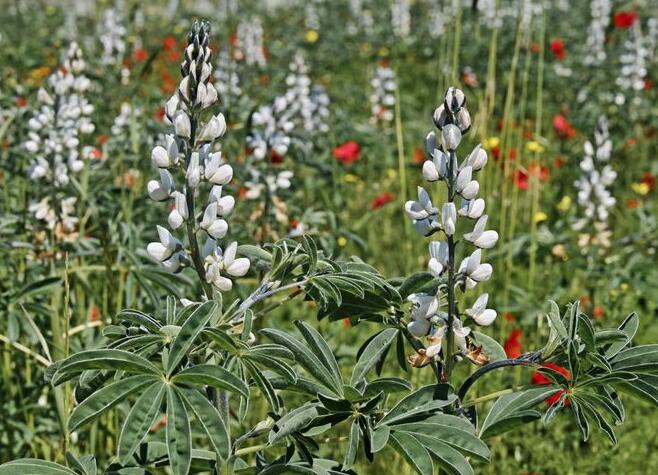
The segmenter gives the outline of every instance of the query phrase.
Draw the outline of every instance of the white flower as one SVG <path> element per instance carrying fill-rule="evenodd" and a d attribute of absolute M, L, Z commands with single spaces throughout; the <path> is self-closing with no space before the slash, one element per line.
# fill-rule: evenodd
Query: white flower
<path fill-rule="evenodd" d="M 186 175 L 187 184 L 192 188 L 196 188 L 199 184 L 201 179 L 201 172 L 198 152 L 192 152 L 187 168 Z"/>
<path fill-rule="evenodd" d="M 447 324 L 444 320 L 441 324 L 433 327 L 431 332 L 428 336 L 427 339 L 430 344 L 426 349 L 425 355 L 428 357 L 437 357 L 441 350 L 442 346 L 447 344 Z M 459 319 L 455 318 L 452 325 L 453 331 L 453 335 L 454 349 L 462 355 L 468 353 L 468 348 L 466 338 L 470 333 L 470 328 L 464 327 Z"/>
<path fill-rule="evenodd" d="M 492 324 L 496 318 L 497 315 L 495 310 L 486 308 L 488 301 L 488 293 L 484 293 L 478 297 L 478 298 L 471 308 L 470 308 L 465 311 L 466 315 L 470 316 L 479 326 L 488 326 Z"/>
<path fill-rule="evenodd" d="M 455 185 L 456 191 L 464 197 L 464 198 L 469 200 L 475 198 L 475 197 L 479 191 L 479 184 L 476 180 L 472 180 L 472 171 L 473 171 L 471 166 L 465 166 L 459 171 Z"/>
<path fill-rule="evenodd" d="M 200 227 L 206 230 L 211 237 L 215 239 L 220 239 L 226 235 L 228 228 L 228 224 L 224 219 L 218 218 L 218 209 L 217 202 L 210 202 L 206 208 L 201 222 L 200 223 Z"/>
<path fill-rule="evenodd" d="M 484 249 L 490 249 L 497 243 L 498 237 L 498 233 L 493 230 L 485 230 L 486 224 L 488 219 L 488 215 L 484 215 L 479 218 L 474 227 L 473 232 L 464 234 L 464 239 L 472 243 L 477 247 Z"/>
<path fill-rule="evenodd" d="M 160 169 L 160 181 L 154 180 L 150 180 L 147 185 L 147 190 L 150 198 L 156 201 L 163 201 L 169 198 L 174 189 L 173 176 L 165 169 Z"/>
<path fill-rule="evenodd" d="M 478 171 L 484 168 L 486 164 L 488 159 L 486 151 L 482 149 L 480 144 L 478 144 L 465 160 L 464 165 L 471 167 L 473 171 Z"/>
<path fill-rule="evenodd" d="M 436 277 L 439 277 L 444 271 L 448 265 L 448 244 L 444 241 L 432 241 L 429 245 L 429 249 L 430 259 L 428 265 L 429 272 Z"/>
<path fill-rule="evenodd" d="M 217 152 L 208 154 L 205 163 L 204 175 L 207 180 L 216 185 L 225 185 L 229 183 L 233 176 L 233 170 L 231 166 L 227 164 L 222 164 L 221 152 Z"/>
<path fill-rule="evenodd" d="M 477 249 L 468 257 L 462 260 L 459 268 L 459 272 L 464 275 L 467 279 L 466 283 L 468 288 L 474 287 L 477 282 L 487 281 L 491 277 L 493 269 L 491 265 L 487 263 L 481 264 L 481 249 Z M 469 283 L 468 279 L 474 281 Z"/>
<path fill-rule="evenodd" d="M 423 235 L 428 235 L 434 232 L 438 227 L 437 219 L 438 209 L 433 206 L 429 195 L 425 189 L 421 187 L 418 187 L 418 201 L 407 201 L 405 204 L 405 211 L 412 220 L 417 231 Z"/>
<path fill-rule="evenodd" d="M 168 217 L 168 222 L 172 229 L 177 229 L 188 219 L 189 215 L 186 198 L 184 194 L 178 191 L 174 191 L 171 196 L 174 198 L 174 207 L 170 213 Z"/>
<path fill-rule="evenodd" d="M 208 122 L 203 129 L 201 133 L 198 138 L 198 142 L 211 142 L 222 136 L 226 130 L 226 123 L 223 114 L 219 113 L 217 116 L 213 116 Z"/>
<path fill-rule="evenodd" d="M 431 182 L 446 178 L 447 177 L 448 163 L 449 157 L 439 149 L 434 149 L 432 152 L 432 160 L 428 160 L 424 162 L 422 172 L 425 179 Z"/>
<path fill-rule="evenodd" d="M 458 214 L 472 219 L 477 219 L 481 217 L 484 211 L 485 207 L 485 201 L 481 198 L 473 200 L 468 200 L 464 199 L 461 201 L 461 205 L 458 211 Z"/>
<path fill-rule="evenodd" d="M 235 258 L 237 250 L 237 242 L 232 242 L 226 249 L 224 254 L 218 246 L 206 257 L 206 280 L 217 288 L 222 291 L 229 291 L 232 287 L 232 281 L 228 278 L 221 274 L 224 273 L 232 277 L 240 277 L 245 275 L 249 271 L 250 263 L 247 258 Z"/>
<path fill-rule="evenodd" d="M 451 202 L 448 202 L 443 205 L 441 214 L 443 230 L 447 236 L 451 236 L 455 234 L 457 216 L 455 204 Z"/>
<path fill-rule="evenodd" d="M 217 204 L 217 216 L 226 216 L 231 213 L 233 209 L 235 204 L 235 200 L 233 196 L 227 195 L 222 197 L 222 186 L 216 185 L 211 188 L 209 195 L 209 202 Z"/>
<path fill-rule="evenodd" d="M 430 319 L 437 313 L 439 306 L 439 299 L 434 295 L 416 293 L 408 296 L 407 300 L 412 303 L 411 312 L 412 321 L 407 326 L 407 328 L 411 334 L 418 337 L 425 336 L 428 332 L 431 326 Z"/>
<path fill-rule="evenodd" d="M 189 117 L 185 111 L 179 111 L 175 114 L 174 121 L 174 126 L 176 135 L 180 137 L 189 139 L 191 136 L 191 125 Z"/>
<path fill-rule="evenodd" d="M 449 87 L 445 94 L 444 104 L 448 111 L 449 111 L 453 114 L 457 113 L 465 104 L 466 100 L 465 96 L 462 90 L 454 87 Z"/>
<path fill-rule="evenodd" d="M 148 244 L 147 249 L 148 254 L 157 261 L 162 262 L 170 258 L 172 255 L 181 245 L 180 241 L 175 238 L 166 228 L 158 225 L 157 229 L 159 237 L 159 242 L 152 242 Z"/>

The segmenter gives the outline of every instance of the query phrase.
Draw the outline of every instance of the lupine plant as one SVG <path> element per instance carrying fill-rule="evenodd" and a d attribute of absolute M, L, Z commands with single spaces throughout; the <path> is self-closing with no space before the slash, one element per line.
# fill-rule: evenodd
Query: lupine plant
<path fill-rule="evenodd" d="M 498 242 L 498 232 L 490 230 L 478 179 L 489 157 L 479 144 L 460 161 L 458 153 L 472 124 L 464 92 L 451 86 L 432 118 L 438 131 L 427 134 L 423 178 L 431 183 L 445 183 L 441 207 L 434 206 L 431 192 L 419 187 L 417 201 L 408 201 L 404 208 L 420 235 L 440 237 L 430 242 L 428 271 L 390 280 L 357 257 L 340 260 L 324 253 L 307 235 L 258 246 L 223 242 L 228 233 L 227 218 L 236 201 L 227 192 L 234 170 L 223 160 L 218 141 L 227 131 L 223 115 L 215 112 L 220 99 L 211 77 L 210 25 L 197 21 L 188 35 L 177 92 L 166 102 L 165 115 L 172 129 L 150 155 L 159 176 L 147 184 L 150 199 L 172 205 L 165 225 L 157 226 L 158 240 L 147 244 L 148 254 L 170 272 L 185 274 L 198 284 L 195 292 L 181 300 L 169 294 L 154 312 L 124 309 L 104 331 L 105 340 L 95 349 L 77 351 L 48 367 L 47 378 L 52 385 L 68 387 L 72 411 L 65 417 L 68 430 L 86 438 L 85 425 L 97 424 L 114 411 L 121 416 L 115 457 L 102 473 L 142 474 L 164 469 L 176 475 L 191 473 L 261 473 L 352 474 L 355 468 L 396 452 L 416 473 L 474 474 L 474 465 L 489 461 L 488 439 L 540 419 L 547 424 L 560 414 L 574 418 L 585 440 L 596 426 L 614 443 L 613 425 L 624 422 L 622 391 L 658 405 L 658 346 L 631 346 L 640 320 L 632 313 L 616 329 L 597 328 L 575 302 L 563 311 L 553 302 L 547 313 L 547 343 L 543 348 L 509 359 L 495 339 L 470 327 L 493 325 L 497 315 L 486 292 L 476 297 L 469 292 L 486 285 L 493 273 L 493 265 L 483 262 L 483 253 Z M 351 359 L 338 358 L 325 336 L 309 321 L 295 321 L 296 333 L 279 328 L 271 319 L 278 307 L 298 305 L 301 298 L 314 305 L 323 324 L 346 320 L 375 330 Z M 31 474 L 93 475 L 100 472 L 94 456 L 67 453 L 68 466 L 32 459 L 19 459 L 0 466 L 0 475 Z M 522 366 L 534 368 L 542 385 L 531 387 L 511 385 L 487 394 L 474 395 L 474 387 L 493 370 Z M 280 145 L 266 139 L 260 149 L 252 137 L 253 152 L 270 159 Z M 430 371 L 430 384 L 412 385 L 416 373 Z M 597 149 L 609 147 L 602 131 L 596 138 Z M 338 461 L 325 458 L 339 446 L 343 454 Z M 385 364 L 394 353 L 397 364 Z M 388 72 L 382 79 L 387 85 L 392 79 Z M 546 400 L 545 412 L 537 407 Z M 249 274 L 259 276 L 249 284 Z"/>

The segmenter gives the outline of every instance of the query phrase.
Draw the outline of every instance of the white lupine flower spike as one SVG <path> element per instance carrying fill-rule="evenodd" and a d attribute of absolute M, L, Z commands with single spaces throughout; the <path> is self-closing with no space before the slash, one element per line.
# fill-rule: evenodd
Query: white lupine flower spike
<path fill-rule="evenodd" d="M 498 240 L 498 232 L 486 229 L 488 217 L 484 212 L 486 207 L 485 199 L 478 197 L 480 186 L 476 176 L 488 162 L 487 152 L 478 144 L 460 163 L 457 159 L 457 151 L 471 125 L 470 115 L 465 106 L 466 98 L 462 90 L 451 87 L 447 90 L 443 103 L 434 111 L 433 120 L 440 133 L 440 144 L 436 132 L 430 132 L 425 139 L 427 158 L 422 167 L 423 178 L 429 182 L 445 182 L 448 192 L 446 202 L 435 208 L 426 189 L 418 187 L 418 200 L 406 202 L 404 209 L 418 232 L 426 236 L 440 231 L 446 239 L 429 242 L 428 272 L 439 281 L 438 291 L 432 294 L 414 294 L 409 297 L 411 305 L 407 329 L 411 335 L 426 340 L 426 346 L 408 359 L 411 364 L 419 367 L 432 363 L 440 380 L 448 379 L 455 363 L 465 356 L 478 365 L 488 361 L 469 328 L 463 325 L 457 304 L 457 290 L 465 292 L 490 279 L 494 273 L 492 265 L 483 261 L 483 250 L 492 248 Z M 491 325 L 496 317 L 496 311 L 487 307 L 489 295 L 484 292 L 463 315 L 471 318 L 474 323 L 481 326 Z M 473 251 L 462 250 L 468 243 L 476 247 Z M 462 256 L 459 266 L 456 260 L 458 251 Z M 462 233 L 460 228 L 465 226 L 472 228 Z"/>
<path fill-rule="evenodd" d="M 167 222 L 172 231 L 162 226 L 157 226 L 159 241 L 150 243 L 147 248 L 148 254 L 170 272 L 178 272 L 191 264 L 202 282 L 206 299 L 212 298 L 212 286 L 221 292 L 231 290 L 233 283 L 231 279 L 243 276 L 249 271 L 250 263 L 248 259 L 236 257 L 238 243 L 232 242 L 223 253 L 217 241 L 225 237 L 229 228 L 226 218 L 236 205 L 233 196 L 223 195 L 222 186 L 229 184 L 233 176 L 233 168 L 223 161 L 221 152 L 215 149 L 217 140 L 225 134 L 227 127 L 223 114 L 211 115 L 204 124 L 201 119 L 200 110 L 212 108 L 218 102 L 218 95 L 215 85 L 209 82 L 212 69 L 210 62 L 211 52 L 209 46 L 209 26 L 207 22 L 195 22 L 188 39 L 181 68 L 182 78 L 179 84 L 177 93 L 168 100 L 165 106 L 165 114 L 171 126 L 171 133 L 165 136 L 165 143 L 154 146 L 151 155 L 152 164 L 159 170 L 160 180 L 150 180 L 147 185 L 148 193 L 153 200 L 167 202 L 170 208 Z M 205 236 L 205 243 L 200 251 L 198 239 Z M 180 240 L 173 235 L 172 230 L 181 234 Z M 199 208 L 205 201 L 205 208 Z"/>

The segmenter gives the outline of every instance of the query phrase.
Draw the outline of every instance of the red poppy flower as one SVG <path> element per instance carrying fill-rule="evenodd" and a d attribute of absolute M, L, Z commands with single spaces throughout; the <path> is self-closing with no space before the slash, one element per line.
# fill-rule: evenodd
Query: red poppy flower
<path fill-rule="evenodd" d="M 144 49 L 140 48 L 134 50 L 133 55 L 133 59 L 138 62 L 142 62 L 147 60 L 149 56 L 149 52 Z"/>
<path fill-rule="evenodd" d="M 333 150 L 333 154 L 335 158 L 339 161 L 344 164 L 349 164 L 355 161 L 359 160 L 361 150 L 360 146 L 357 142 L 353 141 L 349 141 L 337 147 Z"/>
<path fill-rule="evenodd" d="M 540 371 L 535 371 L 532 376 L 531 383 L 537 385 L 543 385 L 552 384 L 553 382 L 550 378 Z M 552 363 L 544 363 L 542 366 L 553 370 L 563 375 L 568 381 L 570 378 L 570 373 L 567 369 Z M 566 392 L 563 388 L 545 400 L 546 404 L 552 405 L 557 403 L 562 395 Z M 569 401 L 565 400 L 565 405 L 569 405 Z"/>
<path fill-rule="evenodd" d="M 98 321 L 100 317 L 100 312 L 97 306 L 93 305 L 91 306 L 89 313 L 89 321 L 94 322 L 94 321 Z"/>
<path fill-rule="evenodd" d="M 290 219 L 289 224 L 291 229 L 295 229 L 299 225 L 299 221 L 293 218 L 294 219 Z"/>
<path fill-rule="evenodd" d="M 627 29 L 633 26 L 633 25 L 638 18 L 638 13 L 633 11 L 620 11 L 615 13 L 613 17 L 613 21 L 615 28 L 620 29 Z"/>
<path fill-rule="evenodd" d="M 161 122 L 163 121 L 165 115 L 165 111 L 164 108 L 160 108 L 154 113 L 154 117 L 156 121 Z"/>
<path fill-rule="evenodd" d="M 561 168 L 566 162 L 564 158 L 559 156 L 557 157 L 555 157 L 553 161 L 553 164 L 555 168 Z"/>
<path fill-rule="evenodd" d="M 603 317 L 604 315 L 604 310 L 600 305 L 599 307 L 598 305 L 594 307 L 593 312 L 593 316 L 595 319 L 599 319 Z"/>
<path fill-rule="evenodd" d="M 516 148 L 512 148 L 509 153 L 509 155 L 508 157 L 510 161 L 512 161 L 516 159 L 517 155 L 517 150 Z"/>
<path fill-rule="evenodd" d="M 515 185 L 519 190 L 526 191 L 529 187 L 529 177 L 528 173 L 524 170 L 516 170 L 513 174 L 513 180 Z"/>
<path fill-rule="evenodd" d="M 20 108 L 22 108 L 26 106 L 27 104 L 27 100 L 23 97 L 18 97 L 15 102 L 16 106 Z"/>
<path fill-rule="evenodd" d="M 644 90 L 650 90 L 653 88 L 653 84 L 651 80 L 652 79 L 645 79 L 644 82 Z"/>
<path fill-rule="evenodd" d="M 516 317 L 510 312 L 506 312 L 503 316 L 503 317 L 505 321 L 513 323 L 516 322 Z"/>
<path fill-rule="evenodd" d="M 628 199 L 626 202 L 627 207 L 630 209 L 637 209 L 640 205 L 641 204 L 639 200 L 637 199 Z"/>
<path fill-rule="evenodd" d="M 95 159 L 96 160 L 100 160 L 102 157 L 102 151 L 99 149 L 95 147 L 91 150 L 91 158 Z"/>
<path fill-rule="evenodd" d="M 565 44 L 563 40 L 559 39 L 555 39 L 550 42 L 550 49 L 554 56 L 558 61 L 563 61 L 566 56 Z"/>
<path fill-rule="evenodd" d="M 579 301 L 580 305 L 584 307 L 588 306 L 591 302 L 591 300 L 589 296 L 588 295 L 584 295 L 580 297 Z"/>
<path fill-rule="evenodd" d="M 422 165 L 425 161 L 425 152 L 419 147 L 415 147 L 413 151 L 413 162 L 418 165 Z"/>
<path fill-rule="evenodd" d="M 575 130 L 569 121 L 564 115 L 560 114 L 556 114 L 553 119 L 553 127 L 556 133 L 560 138 L 569 139 L 573 138 L 576 134 Z"/>
<path fill-rule="evenodd" d="M 371 206 L 372 209 L 377 209 L 394 200 L 395 196 L 389 192 L 382 192 L 373 199 Z"/>
<path fill-rule="evenodd" d="M 176 38 L 171 35 L 164 38 L 162 45 L 163 49 L 168 50 L 169 50 L 173 49 L 176 45 Z"/>
<path fill-rule="evenodd" d="M 99 134 L 97 138 L 97 140 L 98 144 L 103 145 L 108 142 L 108 137 L 104 134 Z"/>
<path fill-rule="evenodd" d="M 518 358 L 522 353 L 521 339 L 523 334 L 521 330 L 515 327 L 510 333 L 504 344 L 504 349 L 508 358 Z"/>

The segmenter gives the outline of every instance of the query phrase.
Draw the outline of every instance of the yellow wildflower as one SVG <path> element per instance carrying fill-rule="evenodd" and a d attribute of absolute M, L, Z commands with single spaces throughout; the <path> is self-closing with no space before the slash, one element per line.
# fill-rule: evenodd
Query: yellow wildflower
<path fill-rule="evenodd" d="M 483 143 L 484 148 L 490 150 L 499 146 L 500 144 L 500 138 L 498 137 L 491 137 L 484 140 Z"/>
<path fill-rule="evenodd" d="M 564 195 L 560 201 L 557 206 L 557 209 L 562 212 L 565 212 L 571 207 L 572 201 L 571 197 L 567 195 Z"/>
<path fill-rule="evenodd" d="M 319 35 L 317 31 L 312 29 L 308 29 L 310 30 L 307 30 L 304 37 L 306 42 L 312 44 L 316 43 L 319 39 Z"/>
<path fill-rule="evenodd" d="M 535 213 L 534 217 L 534 221 L 535 223 L 539 223 L 543 221 L 547 220 L 548 217 L 547 214 L 541 211 L 539 211 Z"/>
<path fill-rule="evenodd" d="M 345 247 L 348 243 L 347 239 L 345 237 L 341 236 L 337 239 L 337 242 L 338 246 L 343 247 Z"/>
<path fill-rule="evenodd" d="M 631 184 L 631 189 L 636 193 L 643 196 L 650 192 L 650 188 L 649 184 L 642 182 L 639 183 L 635 183 Z"/>
<path fill-rule="evenodd" d="M 381 47 L 379 51 L 379 55 L 382 57 L 387 57 L 389 53 L 389 49 L 385 47 Z"/>
<path fill-rule="evenodd" d="M 387 177 L 390 179 L 395 179 L 397 176 L 397 172 L 395 169 L 391 168 L 390 168 L 388 169 L 387 170 Z"/>
<path fill-rule="evenodd" d="M 540 153 L 544 152 L 545 149 L 539 142 L 535 141 L 531 141 L 526 144 L 526 147 L 529 152 L 536 153 Z"/>
<path fill-rule="evenodd" d="M 359 177 L 355 175 L 349 173 L 344 175 L 344 181 L 348 183 L 354 183 L 358 181 L 359 181 Z"/>

